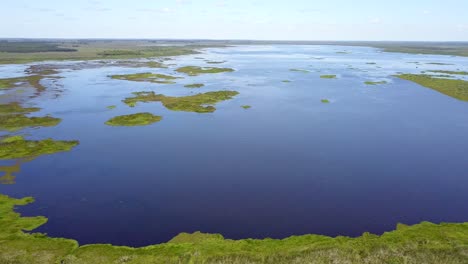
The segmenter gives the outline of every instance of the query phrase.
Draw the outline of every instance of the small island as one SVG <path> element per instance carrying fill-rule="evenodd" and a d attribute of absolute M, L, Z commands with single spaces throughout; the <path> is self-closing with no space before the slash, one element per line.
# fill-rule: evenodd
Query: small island
<path fill-rule="evenodd" d="M 106 125 L 113 126 L 142 126 L 151 124 L 162 120 L 161 116 L 154 115 L 150 113 L 144 112 L 146 113 L 141 113 L 126 115 L 119 116 L 112 118 L 105 123 Z"/>
<path fill-rule="evenodd" d="M 197 76 L 201 74 L 213 74 L 217 73 L 234 72 L 234 69 L 228 68 L 207 67 L 192 66 L 184 66 L 186 67 L 181 67 L 175 70 L 177 72 L 186 74 L 190 76 Z"/>
<path fill-rule="evenodd" d="M 79 144 L 79 141 L 56 141 L 51 139 L 39 140 L 27 140 L 22 136 L 11 136 L 4 139 L 0 141 L 0 159 L 9 159 L 30 158 L 48 154 L 53 154 L 59 152 L 71 151 L 70 150 Z"/>
<path fill-rule="evenodd" d="M 174 80 L 179 79 L 181 79 L 181 77 L 177 77 L 169 75 L 161 74 L 156 74 L 148 72 L 143 73 L 130 74 L 122 75 L 113 75 L 109 76 L 113 79 L 122 80 L 141 82 L 148 82 L 162 84 L 175 84 Z"/>

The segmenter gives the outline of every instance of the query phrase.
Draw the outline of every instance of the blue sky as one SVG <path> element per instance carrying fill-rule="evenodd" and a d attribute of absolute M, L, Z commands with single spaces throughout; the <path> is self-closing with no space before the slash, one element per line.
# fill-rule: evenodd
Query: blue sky
<path fill-rule="evenodd" d="M 296 0 L 283 1 L 277 0 L 78 0 L 71 1 L 56 0 L 1 0 L 0 37 L 69 38 L 185 38 L 230 39 L 311 40 L 421 40 L 436 41 L 441 40 L 468 41 L 468 0 L 463 0 L 398 0 L 394 1 L 364 0 L 330 0 L 326 1 Z"/>

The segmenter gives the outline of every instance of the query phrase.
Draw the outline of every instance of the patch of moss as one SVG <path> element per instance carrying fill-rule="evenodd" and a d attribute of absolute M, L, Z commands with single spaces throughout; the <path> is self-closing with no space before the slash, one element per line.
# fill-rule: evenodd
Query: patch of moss
<path fill-rule="evenodd" d="M 437 70 L 433 70 L 429 72 L 440 73 L 446 74 L 457 75 L 468 75 L 468 72 L 462 71 L 453 71 Z"/>
<path fill-rule="evenodd" d="M 414 82 L 425 87 L 430 88 L 444 94 L 463 101 L 468 101 L 468 81 L 462 80 L 449 79 L 439 78 L 434 78 L 434 76 L 427 75 L 421 74 L 402 74 L 400 75 L 396 75 L 398 78 Z"/>
<path fill-rule="evenodd" d="M 113 79 L 132 81 L 141 82 L 147 82 L 163 84 L 175 84 L 174 80 L 179 79 L 181 79 L 181 77 L 177 77 L 168 75 L 160 74 L 156 74 L 147 72 L 145 73 L 128 74 L 124 75 L 111 75 L 110 77 Z"/>
<path fill-rule="evenodd" d="M 36 108 L 32 107 L 30 108 L 26 108 L 22 107 L 19 103 L 13 102 L 12 103 L 6 104 L 0 104 L 0 115 L 9 114 L 24 114 L 29 113 L 36 112 L 40 110 L 40 108 Z"/>
<path fill-rule="evenodd" d="M 252 107 L 249 105 L 242 105 L 244 106 L 240 106 L 245 109 L 249 109 Z"/>
<path fill-rule="evenodd" d="M 157 116 L 147 112 L 145 113 L 141 113 L 126 115 L 119 116 L 112 118 L 105 123 L 106 124 L 110 126 L 142 126 L 151 124 L 162 120 L 162 116 Z"/>
<path fill-rule="evenodd" d="M 189 88 L 200 88 L 206 86 L 203 84 L 196 83 L 198 84 L 189 84 L 184 86 L 184 87 Z"/>
<path fill-rule="evenodd" d="M 365 84 L 368 85 L 376 85 L 387 84 L 387 82 L 385 81 L 366 81 Z"/>
<path fill-rule="evenodd" d="M 17 207 L 34 202 L 32 197 L 16 199 L 0 194 L 0 263 L 26 263 L 30 264 L 43 263 L 80 264 L 90 263 L 97 264 L 120 263 L 259 263 L 273 263 L 277 264 L 294 263 L 415 263 L 438 264 L 442 263 L 461 264 L 467 263 L 468 237 L 468 223 L 446 223 L 436 224 L 425 222 L 410 226 L 398 223 L 396 230 L 387 232 L 380 236 L 367 233 L 355 238 L 339 236 L 334 238 L 320 235 L 310 235 L 294 236 L 280 240 L 276 239 L 249 239 L 237 240 L 225 239 L 221 234 L 207 234 L 199 232 L 191 233 L 181 233 L 166 243 L 139 248 L 116 246 L 105 244 L 95 244 L 79 246 L 75 240 L 48 237 L 44 234 L 23 232 L 32 231 L 47 222 L 47 218 L 41 216 L 35 217 L 23 217 L 13 210 Z"/>
<path fill-rule="evenodd" d="M 35 157 L 43 155 L 52 154 L 59 152 L 70 151 L 74 147 L 79 144 L 79 141 L 55 141 L 51 139 L 47 139 L 38 141 L 30 140 L 26 140 L 22 137 L 12 137 L 4 139 L 0 142 L 0 159 L 13 159 Z"/>
<path fill-rule="evenodd" d="M 216 73 L 233 72 L 234 70 L 235 69 L 227 68 L 205 67 L 193 66 L 184 66 L 186 67 L 181 67 L 175 70 L 177 71 L 177 72 L 186 74 L 190 76 L 196 76 L 202 74 L 212 74 Z"/>
<path fill-rule="evenodd" d="M 321 102 L 324 103 L 329 103 L 331 102 L 327 99 L 322 99 Z"/>
<path fill-rule="evenodd" d="M 116 106 L 114 105 L 110 105 L 112 106 L 107 106 L 107 109 L 111 110 L 116 108 Z"/>
<path fill-rule="evenodd" d="M 0 172 L 4 172 L 5 174 L 2 176 L 0 176 L 0 184 L 5 185 L 11 185 L 16 183 L 16 176 L 12 174 L 15 174 L 19 172 L 20 172 L 20 163 L 18 160 L 14 165 L 6 166 L 0 166 Z"/>
<path fill-rule="evenodd" d="M 43 117 L 28 117 L 23 114 L 13 114 L 9 115 L 0 115 L 0 130 L 15 131 L 23 129 L 29 127 L 47 127 L 54 126 L 60 123 L 62 119 L 47 116 Z"/>
<path fill-rule="evenodd" d="M 156 94 L 153 92 L 137 92 L 133 93 L 135 97 L 126 98 L 123 102 L 130 106 L 135 106 L 137 102 L 160 102 L 167 108 L 174 111 L 181 111 L 203 113 L 208 113 L 213 112 L 217 109 L 213 105 L 219 102 L 231 99 L 239 93 L 235 91 L 216 91 L 212 92 L 202 93 L 190 96 L 175 97 L 167 96 L 160 94 Z"/>
<path fill-rule="evenodd" d="M 320 78 L 325 79 L 336 79 L 337 77 L 337 75 L 321 75 Z"/>
<path fill-rule="evenodd" d="M 309 70 L 301 69 L 290 69 L 290 71 L 295 72 L 310 73 L 310 71 Z"/>

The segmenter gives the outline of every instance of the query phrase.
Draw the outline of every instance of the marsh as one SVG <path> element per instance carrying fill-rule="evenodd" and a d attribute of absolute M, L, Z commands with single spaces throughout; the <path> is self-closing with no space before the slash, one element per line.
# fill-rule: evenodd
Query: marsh
<path fill-rule="evenodd" d="M 30 117 L 53 117 L 62 121 L 52 126 L 26 127 L 16 132 L 1 131 L 0 136 L 26 135 L 26 140 L 0 144 L 27 145 L 28 141 L 38 144 L 49 138 L 49 143 L 61 142 L 59 152 L 23 160 L 15 173 L 15 184 L 0 185 L 0 193 L 14 197 L 34 197 L 36 201 L 17 210 L 28 216 L 45 215 L 49 221 L 37 230 L 51 236 L 75 239 L 82 243 L 111 243 L 117 245 L 141 246 L 168 241 L 181 232 L 221 233 L 225 238 L 284 238 L 292 235 L 311 234 L 360 236 L 364 232 L 381 233 L 395 229 L 396 223 L 415 224 L 424 221 L 464 222 L 468 217 L 466 206 L 468 199 L 467 155 L 468 143 L 468 103 L 458 98 L 398 77 L 398 73 L 418 75 L 423 71 L 448 73 L 455 79 L 468 81 L 466 58 L 447 56 L 386 53 L 374 48 L 362 47 L 280 45 L 261 45 L 201 49 L 199 54 L 190 54 L 174 57 L 165 67 L 157 68 L 134 59 L 137 68 L 125 57 L 125 63 L 71 62 L 48 62 L 61 78 L 53 80 L 63 88 L 57 96 L 49 90 L 52 80 L 45 78 L 38 81 L 46 90 L 39 96 L 30 98 L 25 95 L 9 94 L 1 88 L 2 101 L 8 96 L 21 98 L 21 105 L 11 104 L 3 110 Z M 149 126 L 109 126 L 104 123 L 116 117 L 138 114 L 164 116 L 163 121 Z M 25 70 L 35 64 L 0 65 L 0 79 L 18 78 L 25 80 Z M 207 69 L 207 62 L 222 62 L 223 70 L 204 74 L 185 72 L 179 69 Z M 141 73 L 150 73 L 155 76 L 174 76 L 170 83 L 154 83 Z M 16 159 L 0 160 L 0 166 L 16 166 L 20 157 L 9 152 Z M 136 95 L 153 95 L 147 103 Z M 137 81 L 127 80 L 129 76 L 137 76 Z M 116 79 L 109 76 L 125 76 Z"/>

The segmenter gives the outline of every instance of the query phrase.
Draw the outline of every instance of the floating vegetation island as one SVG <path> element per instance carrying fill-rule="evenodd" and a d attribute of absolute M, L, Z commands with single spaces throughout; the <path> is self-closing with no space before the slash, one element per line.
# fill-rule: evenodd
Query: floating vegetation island
<path fill-rule="evenodd" d="M 321 102 L 324 103 L 329 103 L 331 102 L 327 99 L 321 99 Z"/>
<path fill-rule="evenodd" d="M 239 93 L 235 91 L 216 91 L 212 92 L 202 93 L 190 96 L 175 97 L 162 95 L 163 94 L 156 94 L 153 92 L 137 92 L 133 93 L 135 97 L 126 98 L 123 102 L 130 106 L 135 106 L 139 102 L 160 102 L 167 108 L 174 111 L 181 111 L 203 113 L 208 113 L 213 112 L 217 109 L 213 105 L 219 102 L 231 99 Z"/>
<path fill-rule="evenodd" d="M 368 85 L 378 85 L 387 84 L 387 82 L 385 81 L 366 81 L 365 84 Z"/>
<path fill-rule="evenodd" d="M 206 85 L 199 83 L 195 83 L 197 84 L 189 84 L 184 86 L 184 87 L 189 88 L 200 88 L 205 86 Z"/>
<path fill-rule="evenodd" d="M 301 69 L 297 69 L 293 68 L 295 69 L 290 69 L 290 71 L 295 72 L 310 73 L 310 71 L 309 70 Z"/>
<path fill-rule="evenodd" d="M 141 113 L 126 115 L 119 116 L 112 118 L 105 123 L 106 124 L 110 126 L 142 126 L 151 124 L 162 120 L 162 116 L 157 116 L 150 113 L 144 112 L 146 113 Z"/>
<path fill-rule="evenodd" d="M 48 116 L 42 117 L 28 117 L 22 114 L 15 114 L 11 115 L 0 115 L 0 130 L 15 131 L 23 129 L 29 127 L 46 127 L 55 126 L 61 122 L 61 119 Z"/>
<path fill-rule="evenodd" d="M 446 74 L 457 75 L 468 75 L 468 72 L 462 71 L 454 71 L 438 70 L 432 70 L 429 72 L 438 73 Z"/>
<path fill-rule="evenodd" d="M 47 222 L 47 218 L 42 216 L 24 217 L 14 211 L 17 206 L 22 206 L 35 202 L 32 197 L 16 199 L 0 194 L 0 263 L 27 263 L 31 264 L 56 263 L 70 264 L 85 263 L 103 264 L 112 263 L 333 263 L 466 263 L 467 257 L 468 223 L 453 224 L 449 223 L 435 224 L 424 222 L 411 226 L 398 223 L 396 231 L 387 232 L 380 236 L 366 233 L 359 237 L 353 238 L 340 236 L 335 238 L 318 235 L 293 236 L 282 240 L 272 239 L 251 239 L 237 240 L 225 239 L 221 234 L 208 234 L 197 232 L 192 234 L 181 233 L 166 243 L 139 248 L 125 247 L 102 244 L 79 245 L 75 240 L 63 238 L 53 238 L 41 233 L 30 233 Z"/>
<path fill-rule="evenodd" d="M 161 74 L 156 74 L 148 72 L 143 73 L 130 74 L 122 75 L 111 75 L 110 77 L 113 79 L 132 81 L 141 82 L 148 82 L 162 84 L 175 84 L 174 80 L 179 79 L 181 79 L 181 77 L 177 77 L 169 75 Z"/>
<path fill-rule="evenodd" d="M 0 143 L 0 159 L 9 159 L 28 158 L 35 157 L 48 154 L 53 154 L 59 152 L 70 151 L 71 149 L 79 144 L 79 141 L 55 141 L 51 139 L 47 139 L 38 141 L 32 140 L 26 140 L 21 136 L 15 136 L 4 138 Z"/>
<path fill-rule="evenodd" d="M 19 103 L 15 102 L 7 104 L 0 104 L 0 117 L 1 115 L 10 114 L 25 114 L 39 111 L 41 109 L 39 108 L 34 107 L 26 108 L 22 107 Z"/>
<path fill-rule="evenodd" d="M 175 70 L 177 71 L 177 72 L 186 74 L 190 76 L 196 76 L 202 74 L 210 74 L 219 73 L 230 72 L 234 72 L 234 69 L 228 68 L 207 67 L 191 66 L 184 66 L 186 67 L 181 67 Z"/>
<path fill-rule="evenodd" d="M 244 106 L 240 106 L 245 109 L 249 109 L 252 107 L 249 105 L 242 105 Z"/>
<path fill-rule="evenodd" d="M 398 78 L 414 82 L 425 87 L 430 88 L 444 94 L 463 101 L 468 101 L 468 81 L 462 80 L 449 79 L 439 78 L 435 78 L 434 76 L 422 74 L 401 74 L 396 76 Z"/>
<path fill-rule="evenodd" d="M 0 79 L 0 89 L 10 89 L 20 87 L 27 85 L 28 85 L 35 88 L 39 91 L 41 91 L 45 90 L 45 87 L 39 82 L 45 77 L 41 75 L 31 75 L 29 76 L 22 77 L 8 78 Z"/>
<path fill-rule="evenodd" d="M 336 79 L 337 77 L 337 75 L 321 75 L 320 78 L 325 79 Z"/>

